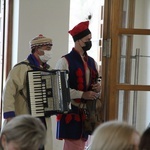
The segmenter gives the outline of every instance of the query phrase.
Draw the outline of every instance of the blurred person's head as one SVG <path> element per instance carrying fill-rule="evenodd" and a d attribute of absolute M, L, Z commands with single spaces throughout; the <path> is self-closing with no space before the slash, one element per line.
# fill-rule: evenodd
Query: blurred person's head
<path fill-rule="evenodd" d="M 148 127 L 143 133 L 141 137 L 141 138 L 139 146 L 139 150 L 150 150 L 150 127 Z"/>
<path fill-rule="evenodd" d="M 43 123 L 37 118 L 35 118 L 29 115 L 22 115 L 15 117 L 6 124 L 3 129 L 1 133 L 1 144 L 4 150 L 38 150 L 41 146 L 45 144 L 46 138 L 46 129 Z"/>
<path fill-rule="evenodd" d="M 126 123 L 115 121 L 111 121 L 104 123 L 99 126 L 94 132 L 93 135 L 92 144 L 91 142 L 90 150 L 138 150 L 139 140 L 140 142 L 140 136 L 136 129 L 130 125 Z"/>

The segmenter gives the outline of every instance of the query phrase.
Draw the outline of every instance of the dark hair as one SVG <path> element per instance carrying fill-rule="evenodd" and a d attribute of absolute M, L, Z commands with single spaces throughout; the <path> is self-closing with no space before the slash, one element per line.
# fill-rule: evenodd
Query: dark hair
<path fill-rule="evenodd" d="M 32 55 L 35 51 L 35 48 L 34 48 L 32 49 L 31 50 Z"/>
<path fill-rule="evenodd" d="M 150 148 L 150 127 L 148 127 L 143 133 L 141 137 L 140 143 L 139 146 L 139 150 L 149 150 Z"/>
<path fill-rule="evenodd" d="M 37 48 L 41 48 L 43 46 L 39 45 L 41 46 L 35 46 L 31 48 L 31 53 L 33 54 L 36 50 Z"/>

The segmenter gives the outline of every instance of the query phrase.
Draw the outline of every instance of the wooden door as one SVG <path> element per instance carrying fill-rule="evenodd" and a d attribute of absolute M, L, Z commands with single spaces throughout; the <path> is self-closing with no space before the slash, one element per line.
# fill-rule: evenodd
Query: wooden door
<path fill-rule="evenodd" d="M 150 90 L 149 71 L 148 67 L 150 64 L 150 46 L 149 41 L 150 35 L 149 24 L 147 20 L 149 18 L 146 12 L 148 12 L 148 7 L 144 6 L 148 6 L 149 2 L 145 1 L 137 0 L 105 0 L 104 7 L 103 41 L 102 64 L 102 98 L 105 104 L 105 111 L 104 115 L 105 121 L 116 119 L 127 122 L 133 125 L 142 131 L 148 124 L 148 120 L 150 123 L 150 113 L 147 107 L 150 103 L 150 97 L 149 99 Z M 143 11 L 142 15 L 139 14 Z"/>

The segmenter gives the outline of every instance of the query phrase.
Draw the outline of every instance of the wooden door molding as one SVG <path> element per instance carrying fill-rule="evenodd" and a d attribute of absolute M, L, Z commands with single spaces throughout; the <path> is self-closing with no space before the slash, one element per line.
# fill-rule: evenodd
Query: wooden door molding
<path fill-rule="evenodd" d="M 10 1 L 5 1 L 5 7 L 4 11 L 5 11 L 4 21 L 5 27 L 3 31 L 4 33 L 3 32 L 4 37 L 3 46 L 3 54 L 4 52 L 3 59 L 3 70 L 4 74 L 3 77 L 3 81 L 5 81 L 11 68 L 12 58 L 11 59 L 12 55 L 12 36 L 13 20 L 13 0 L 8 0 Z"/>
<path fill-rule="evenodd" d="M 143 75 L 140 71 L 140 80 L 136 84 L 135 80 L 137 76 L 135 77 L 136 60 L 131 60 L 133 55 L 137 50 L 136 45 L 143 48 L 143 53 L 146 53 L 146 57 L 149 53 L 148 49 L 150 44 L 148 42 L 150 34 L 150 29 L 135 28 L 134 22 L 138 22 L 136 18 L 134 19 L 135 15 L 135 0 L 129 1 L 131 0 L 105 0 L 104 17 L 104 25 L 103 38 L 104 40 L 111 39 L 111 54 L 109 57 L 106 55 L 103 55 L 102 62 L 102 98 L 105 103 L 105 121 L 117 119 L 119 120 L 126 121 L 134 126 L 140 126 L 138 120 L 142 115 L 142 114 L 139 114 L 142 110 L 136 108 L 141 108 L 141 104 L 145 101 L 144 105 L 148 104 L 150 89 L 150 85 L 142 85 L 142 83 L 148 84 L 149 80 L 148 79 L 148 74 L 143 81 Z M 150 60 L 146 60 L 146 64 L 143 60 L 141 67 L 140 65 L 142 71 L 146 71 L 142 67 L 143 66 L 148 64 Z M 145 115 L 147 115 L 147 110 L 143 110 L 143 115 Z M 108 48 L 103 46 L 104 53 L 106 53 L 104 50 Z M 125 55 L 124 59 L 122 59 L 122 55 Z M 126 3 L 125 7 L 123 7 L 125 1 Z M 142 38 L 146 40 L 143 43 Z M 143 27 L 147 27 L 145 24 Z M 139 41 L 142 43 L 137 43 Z M 120 67 L 123 65 L 123 68 Z M 138 6 L 137 2 L 136 6 Z"/>
<path fill-rule="evenodd" d="M 102 96 L 105 102 L 105 120 L 108 120 L 117 119 L 118 115 L 118 93 L 120 89 L 118 89 L 119 77 L 120 68 L 119 70 L 120 60 L 120 49 L 119 49 L 122 45 L 120 44 L 121 42 L 119 38 L 123 33 L 129 34 L 137 32 L 138 33 L 142 32 L 141 30 L 137 30 L 133 29 L 134 23 L 133 25 L 134 15 L 134 11 L 135 1 L 129 1 L 129 6 L 128 19 L 129 17 L 127 28 L 124 28 L 123 24 L 122 23 L 124 18 L 123 17 L 123 0 L 105 0 L 104 19 L 104 29 L 103 34 L 104 40 L 108 39 L 109 37 L 111 40 L 111 56 L 109 57 L 103 57 L 102 62 L 102 78 L 103 76 L 102 85 L 103 89 Z M 132 42 L 132 37 L 129 37 L 127 41 L 127 49 L 126 54 L 127 58 L 126 65 L 126 74 L 130 74 L 131 70 L 131 62 L 129 57 L 131 56 Z M 126 100 L 124 103 L 124 120 L 128 120 L 128 103 Z M 130 76 L 126 76 L 126 82 L 130 84 Z M 125 97 L 124 99 L 128 99 L 128 92 L 126 92 Z"/>

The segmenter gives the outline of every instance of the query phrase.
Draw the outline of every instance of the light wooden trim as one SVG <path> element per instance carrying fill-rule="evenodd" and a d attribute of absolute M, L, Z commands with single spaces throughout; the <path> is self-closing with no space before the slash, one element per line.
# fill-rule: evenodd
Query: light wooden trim
<path fill-rule="evenodd" d="M 106 94 L 106 92 L 109 93 L 109 78 L 107 78 L 108 73 L 109 75 L 110 66 L 109 66 L 107 61 L 109 60 L 105 57 L 102 57 L 102 83 L 101 81 L 102 89 L 102 100 L 104 103 L 104 121 L 105 121 L 109 120 L 107 119 L 108 117 L 108 113 L 107 113 L 109 109 L 109 94 Z M 104 7 L 104 16 L 103 27 L 104 25 L 103 32 L 103 40 L 110 38 L 111 35 L 110 34 L 111 22 L 110 24 L 111 18 L 110 20 L 111 16 L 111 1 L 109 0 L 105 0 Z"/>
<path fill-rule="evenodd" d="M 120 28 L 119 30 L 118 28 L 118 33 L 119 35 L 123 34 L 130 35 L 150 35 L 150 29 L 137 29 L 127 28 L 129 29 L 125 28 Z"/>
<path fill-rule="evenodd" d="M 123 0 L 106 0 L 105 2 L 106 2 L 104 17 L 105 15 L 104 24 L 104 36 L 103 34 L 104 39 L 106 39 L 110 38 L 112 42 L 111 45 L 111 57 L 109 58 L 103 57 L 102 62 L 102 67 L 103 77 L 102 81 L 106 83 L 102 83 L 102 87 L 104 86 L 104 98 L 106 106 L 106 120 L 117 119 L 118 117 L 118 95 L 119 97 L 117 86 L 116 86 L 119 80 L 120 70 L 120 49 L 122 45 L 120 43 L 120 35 L 125 34 L 134 34 L 140 30 L 136 30 L 132 29 L 134 25 L 134 14 L 135 0 L 129 2 L 128 22 L 128 24 L 126 28 L 122 28 L 122 24 L 123 20 L 122 21 L 123 13 Z M 128 38 L 126 56 L 128 56 L 126 64 L 127 68 L 126 69 L 129 74 L 130 74 L 131 70 L 130 64 L 131 66 L 131 64 L 129 56 L 130 56 L 132 47 L 132 40 L 132 36 Z M 128 110 L 125 108 L 128 108 L 128 103 L 125 102 L 124 110 L 124 119 L 127 120 L 128 118 L 128 113 L 127 115 Z M 130 83 L 130 76 L 126 76 L 126 79 L 127 83 Z M 128 99 L 128 90 L 125 94 L 125 98 L 123 99 Z"/>
<path fill-rule="evenodd" d="M 8 16 L 5 16 L 5 31 L 4 36 L 5 34 L 4 45 L 4 62 L 3 60 L 4 66 L 4 72 L 3 81 L 5 81 L 11 68 L 12 58 L 12 34 L 13 18 L 13 0 L 8 0 L 10 1 L 5 1 L 7 2 L 6 4 L 8 8 L 8 12 L 4 12 L 6 13 L 4 14 Z"/>
<path fill-rule="evenodd" d="M 148 85 L 137 85 L 123 84 L 117 84 L 116 87 L 117 90 L 125 90 L 138 91 L 150 91 L 150 86 Z"/>

